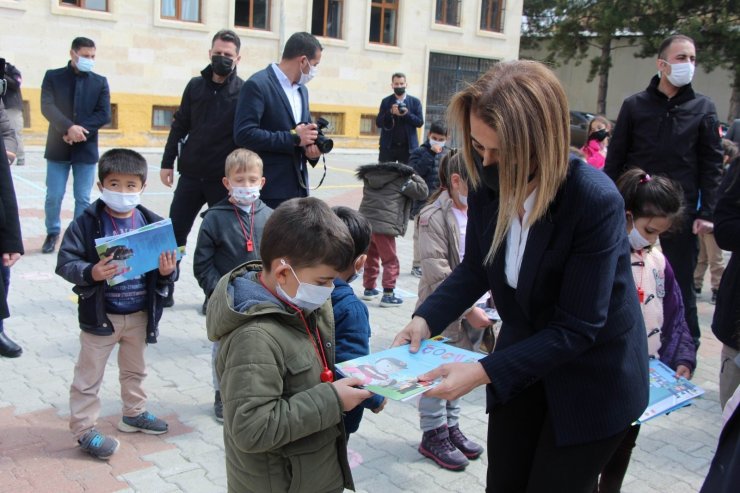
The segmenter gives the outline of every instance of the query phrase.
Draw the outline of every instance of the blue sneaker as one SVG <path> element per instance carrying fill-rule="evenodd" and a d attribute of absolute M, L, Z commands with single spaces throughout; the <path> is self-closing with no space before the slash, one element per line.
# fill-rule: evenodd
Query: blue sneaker
<path fill-rule="evenodd" d="M 400 298 L 396 297 L 393 291 L 389 292 L 384 292 L 380 302 L 380 307 L 395 307 L 400 306 L 404 301 Z"/>
<path fill-rule="evenodd" d="M 168 424 L 147 411 L 146 411 L 135 417 L 129 417 L 123 416 L 117 426 L 120 431 L 129 433 L 134 432 L 142 432 L 148 434 L 162 434 L 168 431 Z"/>
<path fill-rule="evenodd" d="M 99 459 L 105 460 L 111 457 L 116 451 L 119 446 L 119 442 L 114 438 L 108 437 L 93 429 L 83 435 L 78 441 L 81 448 L 92 456 Z"/>
<path fill-rule="evenodd" d="M 376 297 L 380 295 L 380 291 L 377 289 L 365 289 L 363 294 L 362 297 L 363 300 L 371 301 L 375 299 Z"/>

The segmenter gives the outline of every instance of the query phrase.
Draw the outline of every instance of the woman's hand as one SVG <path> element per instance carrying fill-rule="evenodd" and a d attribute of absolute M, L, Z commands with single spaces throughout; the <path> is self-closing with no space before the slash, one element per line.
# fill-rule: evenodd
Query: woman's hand
<path fill-rule="evenodd" d="M 418 351 L 421 341 L 430 337 L 431 336 L 431 332 L 427 323 L 422 317 L 414 316 L 409 324 L 397 334 L 391 346 L 394 347 L 406 344 L 410 344 L 410 352 L 415 353 Z"/>
<path fill-rule="evenodd" d="M 424 396 L 434 397 L 446 400 L 454 400 L 468 393 L 477 387 L 491 382 L 481 363 L 477 362 L 475 363 L 452 363 L 444 364 L 433 370 L 418 377 L 418 380 L 427 382 L 442 378 L 442 382 L 437 386 L 426 392 Z"/>

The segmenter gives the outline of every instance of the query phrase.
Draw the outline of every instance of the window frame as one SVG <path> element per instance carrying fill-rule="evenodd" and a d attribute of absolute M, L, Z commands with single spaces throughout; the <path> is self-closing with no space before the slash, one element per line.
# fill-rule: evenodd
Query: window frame
<path fill-rule="evenodd" d="M 330 127 L 324 130 L 324 134 L 331 137 L 340 136 L 346 136 L 346 113 L 337 111 L 312 111 L 312 121 L 315 123 L 319 118 L 323 117 L 330 123 Z M 336 121 L 337 125 L 334 124 Z"/>
<path fill-rule="evenodd" d="M 455 27 L 461 27 L 462 5 L 462 0 L 437 0 L 435 3 L 435 24 L 444 26 Z M 450 2 L 456 2 L 457 6 L 457 21 L 455 24 L 447 22 L 448 4 Z M 439 19 L 440 10 L 442 13 L 442 19 Z"/>
<path fill-rule="evenodd" d="M 379 130 L 376 123 L 376 119 L 377 115 L 369 113 L 360 113 L 359 137 L 377 137 L 379 134 Z M 363 132 L 362 128 L 362 124 L 363 120 L 369 120 L 371 123 L 371 128 L 370 132 Z"/>
<path fill-rule="evenodd" d="M 74 4 L 60 0 L 58 0 L 59 7 L 76 8 L 89 11 L 96 12 L 110 12 L 110 0 L 103 0 L 105 3 L 105 9 L 103 10 L 91 8 L 87 7 L 87 0 L 74 0 Z"/>
<path fill-rule="evenodd" d="M 311 11 L 310 22 L 311 24 L 309 29 L 314 36 L 335 40 L 344 40 L 344 21 L 347 4 L 344 0 L 312 0 L 310 5 Z M 330 2 L 338 2 L 340 5 L 340 10 L 338 18 L 338 35 L 334 36 L 330 35 L 327 28 Z M 322 32 L 318 33 L 313 32 L 313 15 L 314 7 L 317 1 L 324 3 L 323 9 Z"/>
<path fill-rule="evenodd" d="M 192 24 L 202 24 L 204 20 L 203 9 L 204 5 L 204 0 L 197 0 L 198 4 L 198 19 L 194 21 L 182 19 L 182 4 L 183 0 L 175 0 L 175 16 L 166 16 L 162 14 L 163 4 L 164 0 L 160 0 L 159 5 L 159 19 L 169 21 L 182 22 Z"/>
<path fill-rule="evenodd" d="M 111 122 L 99 128 L 104 131 L 118 131 L 119 127 L 118 123 L 119 119 L 118 103 L 110 103 L 111 113 Z"/>
<path fill-rule="evenodd" d="M 171 128 L 171 123 L 167 126 L 155 125 L 155 115 L 156 111 L 171 111 L 174 119 L 174 114 L 180 107 L 176 105 L 160 105 L 156 104 L 152 105 L 151 120 L 151 131 L 165 131 L 169 132 Z"/>
<path fill-rule="evenodd" d="M 255 27 L 254 24 L 254 8 L 253 8 L 255 0 L 247 0 L 249 4 L 249 10 L 251 14 L 249 21 L 251 25 L 247 25 L 239 24 L 236 15 L 237 0 L 230 2 L 232 8 L 233 22 L 234 29 L 246 29 L 266 32 L 270 32 L 272 29 L 272 19 L 273 11 L 272 0 L 264 0 L 267 8 L 267 14 L 265 23 L 265 27 Z"/>
<path fill-rule="evenodd" d="M 398 29 L 400 9 L 400 0 L 371 0 L 369 7 L 369 13 L 368 20 L 370 28 L 368 32 L 368 44 L 379 46 L 398 47 Z M 382 24 L 385 17 L 385 12 L 389 10 L 395 11 L 395 22 L 393 28 L 393 43 L 385 42 L 383 38 L 384 34 L 384 30 Z M 380 41 L 374 41 L 370 39 L 370 34 L 372 31 L 372 10 L 379 7 L 381 9 L 380 14 L 380 20 L 381 24 L 379 32 L 380 37 Z"/>
<path fill-rule="evenodd" d="M 503 34 L 504 30 L 506 6 L 506 0 L 481 0 L 480 5 L 480 15 L 478 21 L 478 28 L 480 32 Z M 498 16 L 496 20 L 491 18 L 495 4 L 499 5 Z M 488 7 L 487 12 L 485 8 L 485 2 L 488 2 Z M 485 28 L 484 25 L 484 17 L 486 21 Z"/>

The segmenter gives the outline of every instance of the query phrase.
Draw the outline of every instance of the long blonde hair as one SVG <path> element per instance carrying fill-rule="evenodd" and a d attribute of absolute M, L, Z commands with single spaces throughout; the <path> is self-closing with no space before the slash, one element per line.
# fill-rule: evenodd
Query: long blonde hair
<path fill-rule="evenodd" d="M 538 182 L 535 202 L 526 226 L 533 224 L 545 215 L 567 175 L 569 144 L 569 109 L 565 92 L 555 75 L 542 63 L 531 61 L 511 61 L 498 63 L 469 87 L 454 95 L 448 109 L 448 120 L 456 142 L 461 143 L 471 184 L 477 188 L 480 184 L 472 149 L 470 117 L 474 114 L 497 133 L 500 145 L 498 166 L 500 195 L 497 223 L 491 246 L 485 260 L 485 264 L 491 264 L 515 217 L 527 198 L 528 178 L 533 169 Z"/>

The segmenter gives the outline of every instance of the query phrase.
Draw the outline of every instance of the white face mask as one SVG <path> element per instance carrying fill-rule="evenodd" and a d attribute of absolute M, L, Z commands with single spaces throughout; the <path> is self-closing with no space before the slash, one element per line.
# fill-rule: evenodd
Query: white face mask
<path fill-rule="evenodd" d="M 101 195 L 101 200 L 112 210 L 119 213 L 127 213 L 140 204 L 141 198 L 141 192 L 131 193 L 122 193 L 109 190 L 110 189 L 103 188 Z"/>
<path fill-rule="evenodd" d="M 309 72 L 304 74 L 301 69 L 301 74 L 299 84 L 305 85 L 313 79 L 317 75 L 318 71 L 318 67 L 313 65 L 309 64 Z"/>
<path fill-rule="evenodd" d="M 671 68 L 671 73 L 666 76 L 669 82 L 674 86 L 679 88 L 687 85 L 691 83 L 695 72 L 695 65 L 690 62 L 685 62 L 686 63 L 668 64 Z"/>
<path fill-rule="evenodd" d="M 632 249 L 636 251 L 639 251 L 648 247 L 652 245 L 652 243 L 643 237 L 635 226 L 633 220 L 633 226 L 631 230 L 628 235 L 629 242 Z"/>
<path fill-rule="evenodd" d="M 284 299 L 296 306 L 309 312 L 317 309 L 323 305 L 329 298 L 333 290 L 334 286 L 320 286 L 300 281 L 292 267 L 285 262 L 282 258 L 280 263 L 289 267 L 299 284 L 295 297 L 291 297 L 284 291 L 278 282 L 276 289 L 278 294 Z"/>
<path fill-rule="evenodd" d="M 247 187 L 238 187 L 232 185 L 231 190 L 231 196 L 238 206 L 250 206 L 259 198 L 260 194 L 261 186 Z"/>
<path fill-rule="evenodd" d="M 80 56 L 78 56 L 76 63 L 77 69 L 81 72 L 90 72 L 93 70 L 95 62 L 93 59 L 87 58 Z"/>
<path fill-rule="evenodd" d="M 442 140 L 442 141 L 435 140 L 433 139 L 429 139 L 430 146 L 436 146 L 443 147 L 446 145 L 446 141 Z"/>

